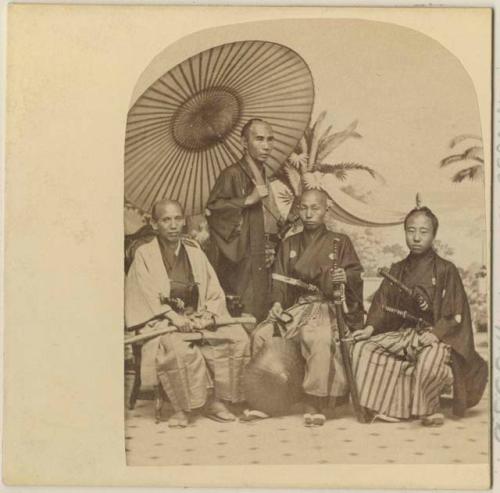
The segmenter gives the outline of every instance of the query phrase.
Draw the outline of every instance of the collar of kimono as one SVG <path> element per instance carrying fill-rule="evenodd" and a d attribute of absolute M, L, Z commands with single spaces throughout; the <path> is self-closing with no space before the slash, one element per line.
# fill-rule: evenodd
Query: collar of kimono
<path fill-rule="evenodd" d="M 427 250 L 427 251 L 420 254 L 415 254 L 410 252 L 410 253 L 407 257 L 407 265 L 410 269 L 414 269 L 414 268 L 421 263 L 427 262 L 435 260 L 436 254 L 432 247 Z"/>
<path fill-rule="evenodd" d="M 305 246 L 307 246 L 320 238 L 327 229 L 325 225 L 323 224 L 319 224 L 315 229 L 311 230 L 303 229 L 302 233 L 304 237 L 305 242 Z"/>
<path fill-rule="evenodd" d="M 152 267 L 154 273 L 164 284 L 164 291 L 162 294 L 166 297 L 170 297 L 170 279 L 163 262 L 161 254 L 160 240 L 158 236 L 155 242 L 148 243 L 146 246 L 147 253 L 153 262 Z M 194 283 L 203 286 L 206 282 L 204 274 L 203 261 L 203 256 L 200 256 L 201 252 L 200 248 L 189 245 L 180 241 L 178 247 L 176 255 L 180 250 L 181 246 L 183 246 L 187 255 L 192 271 L 193 279 Z"/>
<path fill-rule="evenodd" d="M 158 240 L 161 245 L 166 248 L 172 251 L 173 249 L 168 242 L 167 242 L 160 237 L 162 236 L 158 236 Z M 174 255 L 177 257 L 179 254 L 180 249 L 182 245 L 182 243 L 180 239 L 179 239 L 175 248 Z"/>
<path fill-rule="evenodd" d="M 265 169 L 264 165 L 260 165 L 254 162 L 252 158 L 248 155 L 245 155 L 242 160 L 241 164 L 243 169 L 254 184 L 258 185 L 265 184 L 267 180 L 266 175 Z"/>

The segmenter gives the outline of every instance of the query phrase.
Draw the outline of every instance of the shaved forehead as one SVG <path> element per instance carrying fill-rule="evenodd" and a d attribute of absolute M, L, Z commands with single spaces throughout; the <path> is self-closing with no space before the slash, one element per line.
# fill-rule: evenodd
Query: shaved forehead
<path fill-rule="evenodd" d="M 164 199 L 154 204 L 152 211 L 152 215 L 153 219 L 158 219 L 166 209 L 176 209 L 183 217 L 184 213 L 182 207 L 178 201 L 169 199 Z"/>
<path fill-rule="evenodd" d="M 301 197 L 301 203 L 304 202 L 315 201 L 319 204 L 324 205 L 322 206 L 327 207 L 327 195 L 325 191 L 319 190 L 314 189 L 312 190 L 308 190 L 304 192 L 303 193 Z"/>
<path fill-rule="evenodd" d="M 272 134 L 272 126 L 267 122 L 263 120 L 259 119 L 253 119 L 248 122 L 245 125 L 242 129 L 241 134 L 243 138 L 248 138 L 250 131 L 257 133 L 261 133 L 267 129 Z"/>

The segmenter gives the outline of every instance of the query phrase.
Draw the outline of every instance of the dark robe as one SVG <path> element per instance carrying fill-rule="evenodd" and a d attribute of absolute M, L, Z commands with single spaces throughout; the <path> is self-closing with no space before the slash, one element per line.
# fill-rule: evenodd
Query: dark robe
<path fill-rule="evenodd" d="M 332 267 L 334 238 L 339 240 L 337 250 L 338 266 L 345 269 L 347 278 L 346 292 L 346 302 L 348 311 L 346 315 L 346 322 L 353 330 L 363 327 L 363 283 L 361 276 L 363 269 L 352 243 L 348 236 L 327 230 L 325 226 L 321 226 L 312 233 L 305 230 L 286 239 L 282 243 L 275 262 L 274 269 L 275 273 L 295 278 L 318 287 L 327 298 L 331 298 L 333 293 L 333 287 L 329 271 Z M 281 281 L 273 280 L 272 285 L 272 300 L 280 302 L 285 309 L 295 304 L 300 296 L 308 293 L 304 289 L 289 285 Z"/>
<path fill-rule="evenodd" d="M 385 312 L 381 306 L 385 305 L 404 310 L 427 319 L 433 327 L 432 332 L 438 339 L 452 348 L 452 366 L 454 381 L 454 414 L 462 416 L 467 408 L 476 405 L 481 398 L 487 382 L 488 366 L 475 350 L 470 310 L 466 294 L 458 271 L 454 264 L 440 257 L 432 249 L 421 256 L 411 255 L 392 266 L 389 273 L 409 287 L 420 286 L 421 291 L 430 303 L 430 309 L 428 313 L 420 311 L 416 303 L 390 284 L 387 280 L 384 280 L 375 295 L 367 317 L 367 325 L 372 325 L 375 329 L 374 334 L 397 330 L 406 324 L 398 316 Z"/>
<path fill-rule="evenodd" d="M 254 315 L 259 321 L 266 317 L 269 307 L 269 271 L 265 265 L 265 239 L 263 207 L 261 202 L 250 206 L 244 204 L 246 198 L 255 187 L 251 179 L 252 174 L 244 159 L 225 169 L 219 176 L 210 194 L 207 206 L 210 213 L 207 218 L 210 230 L 218 249 L 217 262 L 214 266 L 225 293 L 239 295 L 245 311 Z"/>
<path fill-rule="evenodd" d="M 185 303 L 185 310 L 196 311 L 198 304 L 198 295 L 194 279 L 191 265 L 186 250 L 181 241 L 177 250 L 165 244 L 159 236 L 160 250 L 165 267 L 170 280 L 171 285 L 170 298 L 179 298 Z"/>

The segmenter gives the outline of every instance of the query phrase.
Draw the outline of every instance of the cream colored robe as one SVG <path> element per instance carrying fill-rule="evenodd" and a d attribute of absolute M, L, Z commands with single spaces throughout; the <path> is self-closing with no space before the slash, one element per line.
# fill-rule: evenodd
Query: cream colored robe
<path fill-rule="evenodd" d="M 168 306 L 160 303 L 160 297 L 170 297 L 170 280 L 164 265 L 158 241 L 156 238 L 149 243 L 142 245 L 138 248 L 125 280 L 125 322 L 127 329 L 143 324 L 168 311 Z M 225 295 L 220 285 L 214 270 L 210 264 L 204 252 L 192 240 L 183 241 L 191 266 L 194 280 L 198 287 L 198 310 L 206 310 L 218 316 L 228 316 L 225 300 Z M 143 388 L 157 384 L 155 361 L 160 338 L 156 338 L 143 345 L 141 376 Z M 156 329 L 166 322 L 159 320 L 154 320 L 148 324 Z"/>

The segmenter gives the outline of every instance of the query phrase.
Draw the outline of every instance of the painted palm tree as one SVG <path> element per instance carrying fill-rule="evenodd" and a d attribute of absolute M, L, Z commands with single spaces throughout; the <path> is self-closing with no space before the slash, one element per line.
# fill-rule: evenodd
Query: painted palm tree
<path fill-rule="evenodd" d="M 483 177 L 484 173 L 484 159 L 482 141 L 481 137 L 469 134 L 463 134 L 456 137 L 450 141 L 449 147 L 454 149 L 460 144 L 465 142 L 468 144 L 466 148 L 463 152 L 457 152 L 446 157 L 440 161 L 440 167 L 443 168 L 453 164 L 465 164 L 467 165 L 452 175 L 452 181 L 459 184 L 465 180 L 475 181 Z M 470 141 L 479 141 L 480 144 L 476 143 L 472 145 Z"/>
<path fill-rule="evenodd" d="M 337 132 L 332 132 L 333 128 L 331 125 L 324 129 L 326 114 L 324 110 L 318 117 L 314 124 L 309 126 L 295 149 L 280 170 L 276 177 L 287 187 L 279 195 L 279 199 L 285 204 L 293 206 L 304 189 L 321 188 L 321 183 L 325 175 L 332 175 L 340 181 L 344 181 L 351 171 L 364 171 L 374 178 L 378 175 L 372 168 L 355 162 L 347 162 L 331 163 L 328 159 L 332 152 L 348 139 L 359 139 L 363 137 L 356 131 L 357 123 L 356 119 L 344 130 Z"/>

